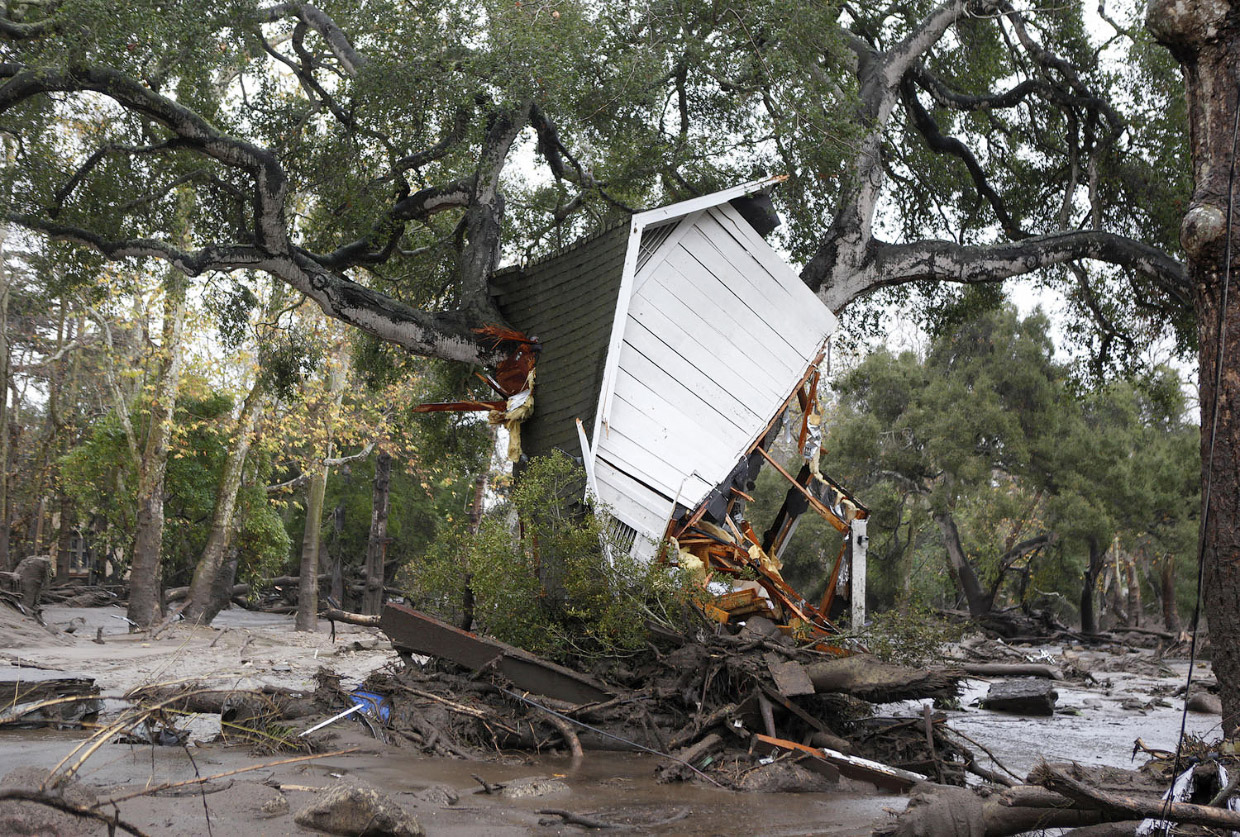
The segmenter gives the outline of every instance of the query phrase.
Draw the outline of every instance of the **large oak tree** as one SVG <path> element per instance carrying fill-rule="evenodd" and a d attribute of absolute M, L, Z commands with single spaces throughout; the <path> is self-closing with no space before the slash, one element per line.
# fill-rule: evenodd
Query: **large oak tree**
<path fill-rule="evenodd" d="M 1186 227 L 1193 282 L 1179 260 L 1176 230 L 1190 184 L 1174 65 L 1141 28 L 1138 9 L 1101 10 L 1092 33 L 1076 4 L 1018 5 L 1002 0 L 891 3 L 689 0 L 602 4 L 499 0 L 341 0 L 316 4 L 259 0 L 105 3 L 94 0 L 7 0 L 0 12 L 0 128 L 15 149 L 3 176 L 3 221 L 69 244 L 60 256 L 67 269 L 88 277 L 101 260 L 164 259 L 191 278 L 213 271 L 261 270 L 313 299 L 330 315 L 419 355 L 471 363 L 489 360 L 496 349 L 472 330 L 500 318 L 488 296 L 488 278 L 504 253 L 535 253 L 569 241 L 626 211 L 780 171 L 791 176 L 777 197 L 788 221 L 782 240 L 826 305 L 862 318 L 876 308 L 849 304 L 883 289 L 916 289 L 937 305 L 945 288 L 1022 277 L 1057 284 L 1073 304 L 1070 321 L 1102 368 L 1131 359 L 1153 335 L 1170 333 L 1187 349 L 1201 323 L 1204 375 L 1212 373 L 1225 171 L 1236 84 L 1226 75 L 1236 20 L 1227 3 L 1157 3 L 1150 20 L 1187 69 L 1198 188 Z M 1212 604 L 1227 713 L 1240 715 L 1240 623 L 1221 614 L 1218 596 Z M 1223 418 L 1216 484 L 1235 502 L 1239 429 Z M 1234 507 L 1222 505 L 1208 534 L 1212 556 L 1233 553 L 1239 527 Z M 1217 589 L 1240 595 L 1240 565 L 1218 560 Z M 193 217 L 177 224 L 175 195 L 194 190 Z"/>

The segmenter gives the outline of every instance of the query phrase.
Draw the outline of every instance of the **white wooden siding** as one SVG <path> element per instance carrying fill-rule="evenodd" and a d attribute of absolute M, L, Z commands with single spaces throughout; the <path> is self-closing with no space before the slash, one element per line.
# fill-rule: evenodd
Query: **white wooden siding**
<path fill-rule="evenodd" d="M 732 470 L 790 394 L 836 325 L 834 317 L 786 264 L 729 205 L 701 206 L 700 201 L 641 269 L 622 283 L 621 317 L 617 317 L 609 375 L 604 385 L 592 448 L 599 496 L 617 517 L 640 533 L 634 554 L 653 554 L 649 546 L 661 538 L 675 503 L 694 508 Z M 633 235 L 641 237 L 643 215 L 636 218 Z M 660 221 L 670 216 L 661 209 Z"/>

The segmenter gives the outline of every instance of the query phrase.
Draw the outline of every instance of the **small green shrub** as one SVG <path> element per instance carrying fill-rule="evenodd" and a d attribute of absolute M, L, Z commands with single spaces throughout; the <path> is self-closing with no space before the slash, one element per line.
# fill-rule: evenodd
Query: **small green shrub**
<path fill-rule="evenodd" d="M 915 602 L 873 616 L 871 623 L 857 638 L 873 655 L 886 662 L 911 666 L 923 666 L 941 657 L 944 645 L 961 639 L 962 626 L 945 621 L 924 605 Z"/>
<path fill-rule="evenodd" d="M 405 566 L 398 580 L 416 606 L 458 623 L 470 605 L 477 628 L 498 639 L 533 652 L 563 659 L 620 656 L 645 647 L 648 618 L 673 623 L 686 609 L 687 587 L 680 571 L 657 564 L 648 565 L 625 554 L 607 536 L 606 515 L 595 515 L 581 500 L 585 483 L 583 471 L 565 454 L 533 460 L 519 478 L 508 506 L 491 511 L 474 534 L 462 523 L 442 535 L 420 560 Z"/>

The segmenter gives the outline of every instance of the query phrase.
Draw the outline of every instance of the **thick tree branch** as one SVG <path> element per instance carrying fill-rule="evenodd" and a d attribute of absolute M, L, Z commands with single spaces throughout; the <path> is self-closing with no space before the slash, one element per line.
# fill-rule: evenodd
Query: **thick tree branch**
<path fill-rule="evenodd" d="M 881 60 L 882 66 L 880 74 L 883 86 L 888 90 L 895 91 L 908 71 L 918 63 L 931 47 L 939 41 L 950 26 L 966 13 L 966 0 L 949 0 L 930 12 L 901 42 L 884 53 Z M 989 0 L 977 4 L 988 8 L 993 5 Z"/>
<path fill-rule="evenodd" d="M 354 75 L 368 63 L 366 57 L 355 49 L 349 39 L 332 18 L 314 5 L 306 3 L 283 3 L 258 10 L 256 17 L 261 22 L 275 22 L 290 16 L 294 17 L 323 37 L 329 49 L 347 74 Z"/>
<path fill-rule="evenodd" d="M 55 33 L 60 27 L 60 19 L 51 15 L 35 22 L 14 21 L 10 16 L 7 10 L 0 10 L 0 39 L 16 41 L 32 39 Z"/>
<path fill-rule="evenodd" d="M 990 184 L 985 172 L 972 151 L 958 138 L 944 135 L 933 117 L 918 99 L 912 81 L 907 79 L 901 87 L 904 102 L 915 127 L 926 141 L 932 151 L 957 157 L 962 161 L 967 169 L 978 193 L 991 207 L 1009 239 L 1019 240 L 1029 236 L 1020 229 L 1019 223 L 1010 215 L 1003 199 Z"/>
<path fill-rule="evenodd" d="M 1103 261 L 1151 277 L 1162 286 L 1183 287 L 1185 280 L 1184 266 L 1160 250 L 1123 236 L 1101 231 L 1071 231 L 1028 238 L 1020 242 L 978 246 L 961 245 L 950 241 L 934 240 L 908 244 L 872 243 L 863 269 L 833 284 L 812 283 L 814 277 L 801 274 L 833 311 L 838 311 L 854 299 L 875 288 L 921 281 L 942 281 L 965 284 L 995 282 L 1050 266 L 1081 260 Z"/>

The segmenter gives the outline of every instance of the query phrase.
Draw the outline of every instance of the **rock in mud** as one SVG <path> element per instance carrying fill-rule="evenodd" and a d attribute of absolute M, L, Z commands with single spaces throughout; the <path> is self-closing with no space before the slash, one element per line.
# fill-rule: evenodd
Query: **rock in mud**
<path fill-rule="evenodd" d="M 1218 696 L 1205 691 L 1194 691 L 1186 702 L 1186 707 L 1188 711 L 1197 713 L 1222 715 L 1222 702 Z"/>
<path fill-rule="evenodd" d="M 530 777 L 512 781 L 507 784 L 502 791 L 502 796 L 508 799 L 516 799 L 535 798 L 567 793 L 571 790 L 563 781 L 546 777 Z"/>
<path fill-rule="evenodd" d="M 14 837 L 74 837 L 98 832 L 101 827 L 96 821 L 81 818 L 34 802 L 18 801 L 0 801 L 0 833 Z M 0 781 L 0 789 L 17 789 L 37 792 L 49 774 L 47 770 L 35 767 L 23 767 L 13 770 Z M 74 781 L 55 791 L 63 800 L 77 806 L 87 807 L 95 804 L 96 798 Z"/>
<path fill-rule="evenodd" d="M 312 804 L 297 813 L 294 819 L 298 825 L 322 832 L 353 837 L 423 837 L 425 832 L 419 822 L 399 804 L 383 793 L 360 784 L 339 784 L 322 793 Z"/>
<path fill-rule="evenodd" d="M 455 789 L 447 785 L 434 785 L 410 794 L 419 802 L 443 808 L 455 805 L 459 800 L 459 795 Z"/>
<path fill-rule="evenodd" d="M 1042 716 L 1049 716 L 1053 714 L 1058 696 L 1050 681 L 1034 678 L 1003 681 L 992 684 L 987 695 L 980 702 L 980 708 L 1023 715 Z"/>
<path fill-rule="evenodd" d="M 837 785 L 825 777 L 789 760 L 781 760 L 767 765 L 763 765 L 746 773 L 739 781 L 738 788 L 743 791 L 765 793 L 807 793 L 832 791 L 837 789 Z"/>

